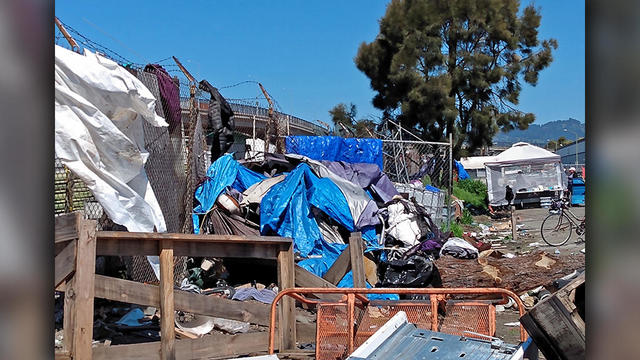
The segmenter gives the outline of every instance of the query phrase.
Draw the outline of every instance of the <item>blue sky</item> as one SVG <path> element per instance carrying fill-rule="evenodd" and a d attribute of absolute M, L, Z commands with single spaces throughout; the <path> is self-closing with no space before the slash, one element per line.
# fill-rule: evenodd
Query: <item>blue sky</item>
<path fill-rule="evenodd" d="M 328 110 L 339 102 L 356 103 L 360 117 L 381 114 L 370 104 L 374 93 L 370 88 L 368 78 L 356 68 L 353 60 L 360 42 L 371 42 L 378 33 L 378 21 L 384 14 L 387 1 L 361 0 L 287 1 L 160 1 L 134 2 L 112 1 L 67 1 L 55 1 L 55 13 L 61 20 L 92 40 L 113 50 L 135 63 L 157 62 L 175 54 L 198 79 L 206 79 L 215 86 L 222 87 L 248 80 L 260 81 L 274 97 L 284 112 L 309 120 L 329 121 Z M 534 113 L 538 124 L 571 117 L 585 122 L 585 14 L 583 1 L 539 1 L 532 2 L 542 10 L 541 38 L 555 37 L 559 43 L 552 65 L 540 74 L 538 87 L 525 86 L 521 94 L 519 109 Z M 252 98 L 260 95 L 257 85 L 249 83 L 220 90 L 226 98 Z M 524 6 L 532 1 L 521 1 Z"/>

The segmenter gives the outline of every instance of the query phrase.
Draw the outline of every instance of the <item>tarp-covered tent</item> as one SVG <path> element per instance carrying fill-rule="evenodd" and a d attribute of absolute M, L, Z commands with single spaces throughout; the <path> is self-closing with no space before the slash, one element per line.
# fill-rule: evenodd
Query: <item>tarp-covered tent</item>
<path fill-rule="evenodd" d="M 507 185 L 511 186 L 516 196 L 515 202 L 526 202 L 526 199 L 544 196 L 558 196 L 565 186 L 562 181 L 561 157 L 542 148 L 523 142 L 518 142 L 495 157 L 493 161 L 485 162 L 488 188 L 488 197 L 491 205 L 506 205 L 505 194 Z"/>

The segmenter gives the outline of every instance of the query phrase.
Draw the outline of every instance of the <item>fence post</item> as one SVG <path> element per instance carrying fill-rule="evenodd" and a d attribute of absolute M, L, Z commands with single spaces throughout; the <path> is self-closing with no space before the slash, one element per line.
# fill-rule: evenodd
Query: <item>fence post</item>
<path fill-rule="evenodd" d="M 448 202 L 447 207 L 448 205 L 447 220 L 447 228 L 451 229 L 450 228 L 451 224 L 451 199 L 453 188 L 453 151 L 452 153 L 453 143 L 452 134 L 450 131 L 449 136 L 449 181 L 448 198 Z"/>
<path fill-rule="evenodd" d="M 175 360 L 176 356 L 175 351 L 175 332 L 174 298 L 173 288 L 174 278 L 173 242 L 170 240 L 162 240 L 160 251 L 160 302 L 161 318 L 160 322 L 161 328 L 161 360 Z"/>

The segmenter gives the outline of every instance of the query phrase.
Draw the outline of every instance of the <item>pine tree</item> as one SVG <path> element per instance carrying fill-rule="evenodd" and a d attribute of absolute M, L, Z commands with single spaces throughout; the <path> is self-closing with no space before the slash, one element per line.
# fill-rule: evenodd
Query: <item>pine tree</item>
<path fill-rule="evenodd" d="M 395 117 L 405 127 L 412 128 L 426 140 L 445 141 L 449 133 L 453 133 L 455 154 L 459 154 L 464 143 L 470 152 L 486 145 L 492 145 L 492 137 L 500 130 L 525 129 L 535 120 L 534 114 L 520 112 L 517 107 L 523 82 L 536 86 L 540 72 L 552 63 L 552 50 L 558 47 L 555 39 L 539 40 L 538 33 L 541 17 L 540 10 L 528 5 L 519 15 L 519 0 L 391 0 L 381 21 L 379 35 L 370 43 L 362 43 L 354 60 L 357 67 L 369 77 L 372 89 L 377 92 L 373 99 L 373 105 L 383 111 L 384 117 Z"/>

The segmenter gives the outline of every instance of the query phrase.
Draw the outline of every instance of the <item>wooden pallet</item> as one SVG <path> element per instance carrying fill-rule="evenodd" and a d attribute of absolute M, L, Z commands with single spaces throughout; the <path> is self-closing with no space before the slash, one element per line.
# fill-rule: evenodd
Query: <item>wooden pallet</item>
<path fill-rule="evenodd" d="M 535 307 L 520 318 L 522 324 L 547 359 L 585 359 L 585 325 L 584 316 L 585 272 L 551 296 L 538 303 Z"/>

